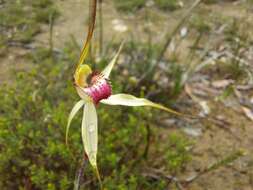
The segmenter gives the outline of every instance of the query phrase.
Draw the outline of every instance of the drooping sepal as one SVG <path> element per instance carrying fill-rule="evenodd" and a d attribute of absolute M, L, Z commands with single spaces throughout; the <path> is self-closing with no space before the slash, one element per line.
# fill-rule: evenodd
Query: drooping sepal
<path fill-rule="evenodd" d="M 66 135 L 65 139 L 67 145 L 68 143 L 68 135 L 70 126 L 72 121 L 74 117 L 85 103 L 85 101 L 83 100 L 81 100 L 77 102 L 72 109 L 69 115 L 68 120 L 68 121 L 66 129 Z"/>
<path fill-rule="evenodd" d="M 95 105 L 91 102 L 87 102 L 84 107 L 83 117 L 82 122 L 82 139 L 84 147 L 84 149 L 88 157 L 89 161 L 94 168 L 95 168 L 97 164 L 96 162 L 97 158 L 97 154 L 98 134 L 98 130 L 97 126 L 98 124 L 97 119 L 97 115 Z"/>
<path fill-rule="evenodd" d="M 153 102 L 144 98 L 138 98 L 132 95 L 126 94 L 118 94 L 110 96 L 108 99 L 101 100 L 101 104 L 102 103 L 110 105 L 115 105 L 132 106 L 147 106 L 152 107 L 163 110 L 167 112 L 181 116 L 185 115 L 183 114 L 178 112 L 172 109 L 168 108 L 164 106 Z"/>
<path fill-rule="evenodd" d="M 84 109 L 82 123 L 82 139 L 84 147 L 85 152 L 88 158 L 90 163 L 94 169 L 100 184 L 100 186 L 102 186 L 101 179 L 97 165 L 97 157 L 98 137 L 98 123 L 96 109 L 94 104 L 90 101 L 85 104 Z"/>

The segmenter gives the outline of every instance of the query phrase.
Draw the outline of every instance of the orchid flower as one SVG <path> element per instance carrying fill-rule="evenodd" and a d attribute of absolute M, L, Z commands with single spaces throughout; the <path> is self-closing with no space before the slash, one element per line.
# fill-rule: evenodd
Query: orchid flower
<path fill-rule="evenodd" d="M 121 45 L 120 49 L 112 60 L 102 72 L 97 72 L 92 71 L 90 67 L 86 64 L 82 65 L 78 70 L 76 76 L 75 87 L 81 99 L 80 101 L 76 103 L 71 112 L 68 121 L 66 137 L 67 138 L 70 125 L 73 118 L 82 107 L 83 109 L 83 117 L 81 130 L 82 132 L 82 138 L 85 151 L 91 164 L 95 168 L 97 168 L 97 155 L 98 133 L 98 122 L 96 110 L 97 105 L 100 103 L 108 105 L 138 106 L 148 106 L 160 109 L 174 114 L 181 115 L 181 114 L 173 110 L 151 101 L 143 98 L 138 98 L 132 95 L 122 93 L 113 95 L 111 85 L 109 81 L 110 74 L 112 69 L 116 62 L 123 45 Z"/>
<path fill-rule="evenodd" d="M 114 66 L 123 47 L 123 42 L 118 51 L 114 57 L 108 65 L 100 72 L 96 71 L 92 71 L 88 64 L 83 64 L 84 60 L 88 54 L 88 50 L 94 26 L 94 22 L 92 26 L 89 30 L 88 37 L 82 51 L 80 58 L 79 63 L 74 75 L 74 81 L 76 90 L 81 99 L 74 106 L 69 116 L 67 125 L 66 134 L 66 144 L 68 140 L 68 134 L 71 122 L 74 117 L 82 107 L 83 111 L 83 115 L 81 129 L 82 139 L 85 152 L 87 156 L 92 167 L 96 170 L 99 178 L 97 167 L 98 133 L 98 121 L 96 109 L 98 104 L 100 103 L 108 105 L 136 106 L 148 106 L 160 109 L 173 114 L 181 115 L 182 114 L 166 107 L 143 98 L 138 98 L 132 95 L 123 93 L 117 94 L 113 94 L 111 85 L 110 80 L 110 74 Z"/>

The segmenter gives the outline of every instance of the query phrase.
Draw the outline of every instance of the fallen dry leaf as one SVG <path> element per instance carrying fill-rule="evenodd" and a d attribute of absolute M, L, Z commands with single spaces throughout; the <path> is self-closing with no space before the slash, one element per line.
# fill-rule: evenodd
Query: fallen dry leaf
<path fill-rule="evenodd" d="M 190 86 L 186 84 L 185 87 L 185 91 L 191 98 L 194 102 L 198 103 L 201 108 L 201 112 L 199 113 L 201 117 L 207 116 L 210 112 L 210 108 L 207 101 L 199 99 L 199 98 L 192 93 L 192 90 Z"/>
<path fill-rule="evenodd" d="M 247 117 L 248 118 L 252 121 L 253 121 L 253 111 L 250 109 L 246 107 L 242 106 L 242 109 L 245 114 Z"/>
<path fill-rule="evenodd" d="M 228 79 L 230 80 L 220 80 L 214 81 L 212 82 L 212 86 L 216 88 L 224 88 L 234 83 L 234 80 Z"/>

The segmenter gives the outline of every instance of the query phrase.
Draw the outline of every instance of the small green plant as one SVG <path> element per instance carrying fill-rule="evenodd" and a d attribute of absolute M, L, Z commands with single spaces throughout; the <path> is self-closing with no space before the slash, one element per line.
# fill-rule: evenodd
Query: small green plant
<path fill-rule="evenodd" d="M 53 1 L 49 0 L 40 0 L 36 1 L 28 0 L 22 0 L 18 1 L 14 0 L 10 0 L 8 1 L 4 1 L 1 9 L 0 16 L 0 24 L 2 28 L 1 31 L 5 40 L 4 41 L 5 43 L 14 41 L 15 42 L 30 43 L 35 35 L 40 32 L 40 25 L 44 23 L 48 23 L 51 15 L 58 16 L 59 13 L 53 4 Z"/>
<path fill-rule="evenodd" d="M 173 173 L 176 173 L 183 169 L 186 164 L 191 160 L 191 155 L 189 149 L 189 148 L 192 144 L 188 139 L 181 135 L 177 133 L 173 133 L 169 135 L 168 140 L 168 150 L 165 156 L 166 157 L 168 166 Z"/>
<path fill-rule="evenodd" d="M 164 10 L 168 10 L 173 11 L 179 8 L 180 7 L 179 4 L 178 0 L 155 0 L 155 4 L 161 9 Z"/>
<path fill-rule="evenodd" d="M 209 32 L 211 29 L 210 22 L 211 21 L 206 18 L 201 17 L 201 15 L 195 15 L 195 17 L 194 15 L 190 21 L 190 27 L 191 27 L 201 33 Z"/>
<path fill-rule="evenodd" d="M 66 106 L 65 103 L 57 103 L 57 101 L 52 101 L 57 94 L 56 87 L 52 88 L 52 83 L 56 78 L 55 72 L 60 66 L 59 61 L 57 66 L 48 70 L 43 68 L 47 67 L 56 62 L 48 58 L 43 63 L 40 59 L 41 68 L 36 67 L 29 72 L 23 73 L 13 74 L 13 84 L 10 86 L 1 86 L 0 101 L 2 105 L 0 109 L 1 114 L 0 119 L 0 145 L 1 149 L 0 156 L 0 188 L 4 190 L 11 189 L 69 189 L 74 178 L 73 173 L 75 170 L 76 161 L 72 158 L 70 153 L 66 148 L 64 142 L 64 127 L 61 127 L 65 121 L 65 112 L 62 108 Z M 45 74 L 51 78 L 51 83 L 45 80 Z M 59 85 L 59 89 L 63 88 L 64 84 Z M 43 91 L 47 88 L 47 92 Z M 56 128 L 58 132 L 56 133 Z"/>
<path fill-rule="evenodd" d="M 117 9 L 124 12 L 133 12 L 141 8 L 145 5 L 146 1 L 147 0 L 133 0 L 129 1 L 123 0 L 114 0 L 114 3 Z"/>
<path fill-rule="evenodd" d="M 203 0 L 204 3 L 209 4 L 214 4 L 218 2 L 218 0 Z"/>
<path fill-rule="evenodd" d="M 31 3 L 33 7 L 40 8 L 46 8 L 53 5 L 53 1 L 51 0 L 39 0 L 37 1 L 32 1 Z"/>

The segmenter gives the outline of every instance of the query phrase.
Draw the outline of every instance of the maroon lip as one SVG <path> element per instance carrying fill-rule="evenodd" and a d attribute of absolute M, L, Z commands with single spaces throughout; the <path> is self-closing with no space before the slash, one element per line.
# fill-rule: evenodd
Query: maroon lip
<path fill-rule="evenodd" d="M 94 103 L 97 104 L 103 99 L 107 99 L 112 93 L 112 89 L 109 81 L 100 74 L 98 73 L 96 73 L 92 75 L 91 74 L 90 83 L 89 87 L 83 88 L 84 92 L 91 97 Z"/>

